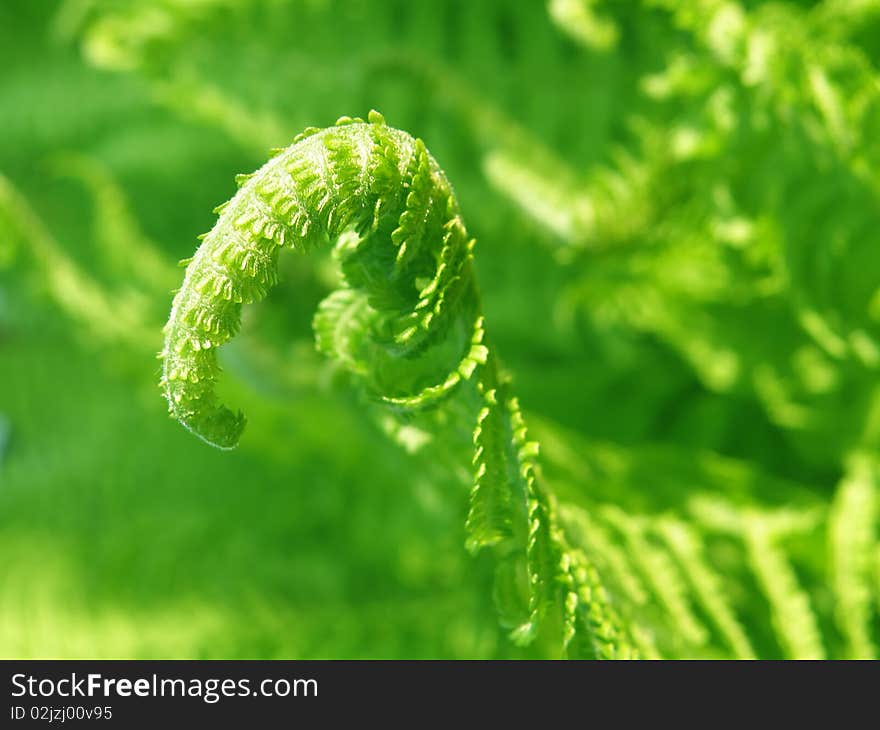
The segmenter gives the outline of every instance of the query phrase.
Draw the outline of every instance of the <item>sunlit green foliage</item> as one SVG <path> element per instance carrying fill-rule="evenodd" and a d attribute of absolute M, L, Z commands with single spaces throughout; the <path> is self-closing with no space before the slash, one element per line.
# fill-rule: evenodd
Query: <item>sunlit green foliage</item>
<path fill-rule="evenodd" d="M 876 247 L 880 159 L 880 4 L 867 1 L 606 0 L 387 2 L 344 0 L 66 0 L 54 7 L 20 1 L 0 6 L 0 124 L 0 542 L 4 557 L 0 651 L 3 656 L 876 657 L 880 640 L 879 450 L 880 254 Z M 178 297 L 197 307 L 209 296 L 219 308 L 169 330 L 175 378 L 198 358 L 199 382 L 168 386 L 175 412 L 209 439 L 231 447 L 241 428 L 220 401 L 239 404 L 250 420 L 236 451 L 213 451 L 164 416 L 159 392 L 161 329 L 199 233 L 215 225 L 210 210 L 233 197 L 200 249 L 223 264 L 200 283 L 194 262 Z M 376 117 L 293 140 L 301 129 L 380 108 L 398 134 Z M 234 191 L 231 172 L 258 170 L 272 147 L 292 146 Z M 302 196 L 270 178 L 283 164 Z M 232 263 L 253 276 L 223 278 Z M 287 244 L 310 255 L 277 254 Z M 223 248 L 233 234 L 249 244 Z"/>

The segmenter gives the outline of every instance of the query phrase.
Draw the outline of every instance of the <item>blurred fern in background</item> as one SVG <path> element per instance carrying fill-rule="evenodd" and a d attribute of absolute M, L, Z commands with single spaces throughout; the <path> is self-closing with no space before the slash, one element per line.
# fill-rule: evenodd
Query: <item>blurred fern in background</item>
<path fill-rule="evenodd" d="M 0 655 L 10 657 L 832 657 L 876 657 L 880 640 L 880 383 L 880 145 L 880 2 L 731 0 L 367 1 L 347 0 L 73 0 L 37 4 L 21 0 L 0 6 L 0 555 Z M 281 281 L 262 304 L 245 308 L 240 336 L 220 350 L 224 393 L 249 413 L 248 431 L 235 453 L 214 452 L 167 418 L 157 384 L 163 323 L 198 234 L 213 225 L 212 208 L 234 194 L 233 172 L 250 172 L 303 129 L 373 109 L 426 143 L 453 185 L 469 232 L 479 240 L 474 261 L 486 319 L 539 449 L 538 468 L 554 527 L 536 631 L 516 632 L 529 618 L 523 547 L 467 554 L 471 428 L 462 429 L 456 400 L 420 418 L 394 418 L 351 387 L 354 375 L 317 353 L 311 324 L 315 309 L 339 283 L 332 256 L 279 258 Z"/>

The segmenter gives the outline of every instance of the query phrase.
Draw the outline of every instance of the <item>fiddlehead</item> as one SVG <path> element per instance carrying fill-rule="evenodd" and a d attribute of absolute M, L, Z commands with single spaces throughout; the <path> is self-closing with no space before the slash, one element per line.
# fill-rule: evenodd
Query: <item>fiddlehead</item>
<path fill-rule="evenodd" d="M 366 121 L 343 118 L 332 128 L 307 130 L 254 174 L 239 176 L 240 191 L 218 210 L 219 218 L 188 265 L 183 284 L 175 296 L 166 330 L 161 384 L 172 415 L 202 439 L 225 450 L 236 446 L 245 424 L 244 416 L 219 403 L 215 388 L 219 373 L 216 349 L 232 338 L 239 326 L 242 305 L 262 299 L 277 281 L 277 253 L 285 247 L 307 251 L 323 243 L 330 245 L 340 264 L 343 284 L 320 305 L 314 320 L 318 348 L 349 370 L 377 400 L 396 410 L 416 410 L 436 406 L 469 381 L 478 404 L 474 436 L 474 484 L 468 521 L 468 548 L 496 547 L 503 556 L 518 554 L 528 586 L 524 620 L 513 635 L 522 642 L 533 639 L 549 614 L 555 611 L 563 645 L 598 656 L 627 655 L 630 651 L 591 565 L 567 545 L 557 524 L 554 500 L 537 479 L 537 444 L 528 440 L 519 405 L 488 346 L 473 268 L 473 239 L 468 237 L 452 187 L 421 141 L 388 126 L 376 111 Z"/>
<path fill-rule="evenodd" d="M 183 285 L 175 297 L 166 335 L 162 384 L 173 415 L 197 435 L 223 449 L 236 445 L 245 419 L 217 402 L 213 388 L 219 374 L 215 351 L 238 330 L 241 305 L 262 299 L 277 280 L 277 254 L 284 246 L 305 251 L 331 239 L 346 283 L 322 304 L 314 321 L 320 348 L 359 374 L 378 398 L 400 408 L 423 407 L 451 393 L 487 356 L 471 264 L 473 241 L 467 237 L 450 185 L 422 142 L 387 126 L 375 112 L 368 122 L 344 119 L 326 130 L 308 130 L 254 174 L 237 178 L 242 187 L 229 203 L 219 208 L 220 217 L 189 264 Z M 462 351 L 434 383 L 438 360 L 447 361 L 458 344 Z"/>

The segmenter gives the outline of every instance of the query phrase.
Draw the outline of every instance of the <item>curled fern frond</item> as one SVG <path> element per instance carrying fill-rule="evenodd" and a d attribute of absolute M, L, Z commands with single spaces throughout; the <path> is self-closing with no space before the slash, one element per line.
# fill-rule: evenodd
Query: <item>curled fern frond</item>
<path fill-rule="evenodd" d="M 388 126 L 376 111 L 366 120 L 342 118 L 331 129 L 308 129 L 255 173 L 237 177 L 241 190 L 218 210 L 219 219 L 188 264 L 183 284 L 175 296 L 165 332 L 161 385 L 172 415 L 203 440 L 225 450 L 237 445 L 245 424 L 244 416 L 221 404 L 215 392 L 220 370 L 216 351 L 238 331 L 242 305 L 262 300 L 278 280 L 277 258 L 282 248 L 308 251 L 323 244 L 330 245 L 342 271 L 342 285 L 320 304 L 314 323 L 318 349 L 345 367 L 377 402 L 398 412 L 437 408 L 468 382 L 478 403 L 474 433 L 474 483 L 467 525 L 469 550 L 494 548 L 506 566 L 525 565 L 527 599 L 521 611 L 515 599 L 503 598 L 502 612 L 521 617 L 512 638 L 523 644 L 542 634 L 568 654 L 610 658 L 635 655 L 588 557 L 568 545 L 557 521 L 553 496 L 539 481 L 536 442 L 529 440 L 520 407 L 489 345 L 473 271 L 474 240 L 468 237 L 451 185 L 421 140 Z M 497 595 L 514 595 L 516 590 L 496 590 Z"/>
<path fill-rule="evenodd" d="M 238 331 L 241 305 L 261 300 L 278 279 L 277 256 L 282 247 L 305 251 L 332 240 L 344 277 L 344 286 L 323 304 L 315 321 L 320 348 L 344 361 L 352 371 L 361 375 L 378 398 L 403 409 L 426 406 L 444 397 L 469 378 L 487 357 L 472 271 L 472 240 L 467 237 L 450 184 L 421 141 L 390 127 L 374 111 L 367 122 L 344 118 L 328 130 L 308 130 L 254 174 L 237 177 L 241 188 L 229 203 L 219 208 L 219 218 L 188 266 L 183 284 L 174 299 L 164 347 L 162 385 L 172 414 L 201 438 L 224 449 L 237 444 L 245 418 L 220 404 L 214 393 L 219 371 L 215 352 Z"/>

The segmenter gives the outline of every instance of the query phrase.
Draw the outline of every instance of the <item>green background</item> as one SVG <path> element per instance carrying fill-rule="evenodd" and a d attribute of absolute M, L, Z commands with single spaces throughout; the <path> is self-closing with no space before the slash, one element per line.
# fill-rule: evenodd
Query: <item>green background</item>
<path fill-rule="evenodd" d="M 748 512 L 794 507 L 819 516 L 791 544 L 791 562 L 813 606 L 828 655 L 845 656 L 856 651 L 841 610 L 825 519 L 853 453 L 873 458 L 880 432 L 874 410 L 880 338 L 877 142 L 880 123 L 875 59 L 880 48 L 877 14 L 833 13 L 835 3 L 728 3 L 792 42 L 761 67 L 728 59 L 717 4 L 669 2 L 580 3 L 616 28 L 616 44 L 605 43 L 601 23 L 559 20 L 543 2 L 108 1 L 26 2 L 0 3 L 0 366 L 0 657 L 467 658 L 555 656 L 548 645 L 514 646 L 493 607 L 493 558 L 464 551 L 469 461 L 465 450 L 451 463 L 430 446 L 411 454 L 383 432 L 381 417 L 311 345 L 311 313 L 331 288 L 324 260 L 287 255 L 282 285 L 246 319 L 243 336 L 224 351 L 225 391 L 249 416 L 247 435 L 234 453 L 210 449 L 168 418 L 157 384 L 161 331 L 180 268 L 214 220 L 212 208 L 234 194 L 234 174 L 253 170 L 303 128 L 379 109 L 390 124 L 423 138 L 453 184 L 472 235 L 487 323 L 543 451 L 548 483 L 565 500 L 683 518 L 710 532 L 687 500 L 696 493 L 731 499 Z M 713 564 L 739 580 L 729 594 L 760 655 L 785 657 L 791 649 L 773 633 L 775 605 L 736 547 L 707 539 Z M 876 636 L 880 553 L 875 540 L 865 548 L 869 635 Z M 594 201 L 598 222 L 579 218 L 584 199 Z M 816 22 L 822 5 L 836 21 Z"/>

